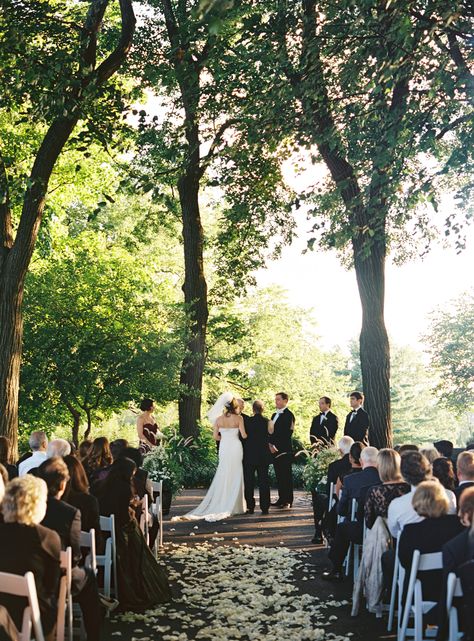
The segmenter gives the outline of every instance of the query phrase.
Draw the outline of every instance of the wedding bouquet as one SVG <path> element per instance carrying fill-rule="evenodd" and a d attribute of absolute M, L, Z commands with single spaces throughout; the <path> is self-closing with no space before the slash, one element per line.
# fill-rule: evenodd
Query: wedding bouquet
<path fill-rule="evenodd" d="M 304 489 L 310 492 L 315 491 L 325 494 L 327 483 L 327 472 L 329 464 L 341 458 L 336 448 L 332 447 L 328 447 L 323 449 L 316 449 L 310 453 L 303 471 L 303 481 Z"/>

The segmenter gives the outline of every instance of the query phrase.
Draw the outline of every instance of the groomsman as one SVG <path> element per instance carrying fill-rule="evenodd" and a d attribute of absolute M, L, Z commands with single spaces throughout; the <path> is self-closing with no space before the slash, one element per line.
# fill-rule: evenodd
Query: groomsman
<path fill-rule="evenodd" d="M 356 441 L 361 442 L 368 446 L 369 443 L 368 433 L 369 431 L 369 416 L 362 406 L 363 405 L 364 397 L 362 393 L 358 391 L 355 391 L 350 394 L 350 403 L 352 410 L 347 416 L 345 421 L 344 434 L 351 437 Z"/>
<path fill-rule="evenodd" d="M 269 443 L 269 448 L 273 458 L 273 463 L 275 471 L 278 489 L 278 500 L 271 505 L 280 508 L 284 508 L 291 507 L 293 502 L 293 489 L 292 466 L 293 453 L 292 450 L 292 435 L 295 423 L 295 418 L 292 412 L 287 408 L 288 400 L 288 395 L 283 392 L 278 392 L 275 397 L 275 402 L 276 410 L 271 419 L 274 425 L 274 433 L 270 436 Z"/>
<path fill-rule="evenodd" d="M 323 444 L 334 444 L 334 440 L 338 429 L 338 419 L 336 415 L 331 412 L 331 398 L 324 396 L 319 399 L 320 414 L 313 418 L 310 430 L 310 441 L 312 445 L 319 442 Z"/>

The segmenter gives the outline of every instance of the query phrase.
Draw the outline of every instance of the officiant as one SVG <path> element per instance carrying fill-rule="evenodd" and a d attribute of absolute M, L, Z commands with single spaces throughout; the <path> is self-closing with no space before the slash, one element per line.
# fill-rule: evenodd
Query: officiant
<path fill-rule="evenodd" d="M 317 444 L 326 445 L 334 445 L 335 441 L 335 437 L 338 429 L 338 418 L 331 410 L 331 398 L 324 396 L 319 399 L 319 404 L 320 414 L 313 418 L 310 430 L 310 439 L 311 445 Z"/>
<path fill-rule="evenodd" d="M 273 422 L 263 416 L 264 408 L 262 401 L 256 400 L 253 404 L 253 416 L 245 418 L 245 427 L 248 437 L 243 441 L 244 451 L 243 461 L 245 497 L 248 514 L 253 514 L 255 509 L 254 487 L 255 483 L 255 474 L 257 474 L 259 491 L 259 506 L 263 515 L 268 514 L 270 503 L 270 487 L 268 470 L 271 459 L 269 448 L 269 437 L 274 431 Z"/>

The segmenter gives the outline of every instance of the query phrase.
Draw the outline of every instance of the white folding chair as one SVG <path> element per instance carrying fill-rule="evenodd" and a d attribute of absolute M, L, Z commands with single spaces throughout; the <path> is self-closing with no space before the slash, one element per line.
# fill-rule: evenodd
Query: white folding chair
<path fill-rule="evenodd" d="M 446 603 L 449 626 L 449 641 L 458 641 L 463 637 L 463 633 L 459 629 L 459 621 L 457 607 L 453 605 L 454 597 L 462 597 L 463 593 L 460 580 L 454 573 L 449 573 L 447 580 L 447 601 Z"/>
<path fill-rule="evenodd" d="M 148 496 L 145 492 L 145 494 L 141 500 L 140 528 L 143 534 L 146 541 L 147 545 L 149 544 L 149 515 Z"/>
<path fill-rule="evenodd" d="M 414 641 L 424 641 L 424 638 L 431 637 L 435 637 L 437 632 L 437 628 L 432 628 L 426 631 L 426 637 L 424 634 L 423 617 L 430 609 L 436 605 L 436 602 L 423 600 L 421 580 L 418 577 L 418 573 L 426 571 L 437 570 L 442 570 L 442 552 L 431 553 L 422 555 L 419 550 L 415 550 L 413 555 L 410 575 L 402 621 L 398 637 L 398 641 L 405 641 L 408 630 L 408 625 L 410 617 L 414 617 Z"/>
<path fill-rule="evenodd" d="M 388 623 L 387 624 L 387 631 L 390 632 L 392 631 L 394 617 L 395 611 L 395 605 L 397 598 L 397 588 L 399 576 L 400 566 L 398 554 L 399 550 L 399 537 L 397 540 L 393 573 L 391 589 Z M 400 614 L 400 610 L 398 610 L 398 619 L 399 623 L 401 618 Z"/>
<path fill-rule="evenodd" d="M 72 641 L 73 637 L 73 607 L 71 591 L 72 575 L 72 550 L 70 546 L 64 551 L 60 551 L 60 567 L 64 572 L 60 580 L 56 632 L 56 641 L 64 641 L 66 626 L 68 631 L 68 640 Z M 67 616 L 67 626 L 66 623 L 66 614 Z"/>
<path fill-rule="evenodd" d="M 328 512 L 330 512 L 336 502 L 335 491 L 335 485 L 332 481 L 330 484 L 330 489 L 328 499 Z"/>
<path fill-rule="evenodd" d="M 360 551 L 361 547 L 360 544 L 350 543 L 350 544 L 344 563 L 346 576 L 349 576 L 351 554 L 353 557 L 353 578 L 354 582 L 357 577 L 359 569 L 360 557 Z M 351 506 L 351 516 L 350 520 L 353 522 L 356 521 L 356 517 L 358 505 L 356 499 L 352 499 Z"/>
<path fill-rule="evenodd" d="M 112 581 L 112 573 L 113 575 L 113 582 L 114 596 L 118 599 L 117 567 L 116 564 L 116 544 L 115 521 L 113 514 L 109 516 L 100 516 L 100 523 L 101 531 L 110 534 L 106 541 L 105 548 L 105 553 L 101 555 L 96 555 L 96 562 L 98 567 L 104 567 L 104 592 L 107 597 L 111 598 L 112 589 L 111 585 Z"/>
<path fill-rule="evenodd" d="M 158 520 L 159 526 L 159 533 L 157 539 L 155 542 L 155 556 L 157 553 L 157 548 L 162 548 L 163 544 L 163 513 L 162 508 L 163 486 L 163 481 L 155 482 L 152 481 L 153 493 L 154 498 L 155 496 L 155 501 L 152 507 L 153 512 Z"/>
<path fill-rule="evenodd" d="M 32 572 L 27 572 L 24 576 L 0 572 L 0 592 L 14 596 L 25 597 L 28 599 L 28 604 L 25 608 L 23 614 L 21 631 L 19 635 L 21 641 L 30 641 L 32 629 L 33 629 L 35 641 L 44 641 L 44 636 L 41 622 L 40 613 L 34 576 Z"/>
<path fill-rule="evenodd" d="M 95 530 L 93 527 L 89 532 L 81 531 L 80 536 L 80 545 L 81 549 L 85 548 L 89 550 L 85 560 L 85 566 L 92 569 L 96 575 L 97 573 L 97 562 L 96 545 Z"/>

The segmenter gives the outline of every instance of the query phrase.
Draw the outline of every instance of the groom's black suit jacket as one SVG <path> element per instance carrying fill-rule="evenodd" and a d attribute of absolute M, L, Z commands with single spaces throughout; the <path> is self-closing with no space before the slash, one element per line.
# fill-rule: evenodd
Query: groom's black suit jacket
<path fill-rule="evenodd" d="M 334 443 L 334 439 L 338 429 L 338 419 L 336 415 L 329 410 L 321 424 L 321 419 L 322 413 L 321 413 L 313 418 L 310 430 L 310 440 L 311 444 L 315 443 L 318 441 Z"/>
<path fill-rule="evenodd" d="M 368 445 L 369 441 L 368 433 L 369 431 L 369 417 L 366 411 L 361 407 L 357 410 L 357 414 L 350 421 L 352 412 L 349 413 L 346 418 L 344 430 L 344 435 L 352 437 L 354 441 L 358 441 Z"/>
<path fill-rule="evenodd" d="M 268 419 L 259 414 L 247 418 L 245 422 L 245 428 L 247 435 L 247 439 L 243 440 L 244 457 L 243 460 L 244 465 L 253 465 L 257 466 L 270 464 L 271 458 L 269 447 Z"/>
<path fill-rule="evenodd" d="M 276 456 L 285 453 L 292 453 L 292 430 L 295 420 L 293 413 L 286 407 L 283 412 L 284 413 L 279 414 L 278 418 L 275 422 L 274 420 L 277 415 L 275 412 L 272 416 L 272 421 L 274 421 L 274 432 L 272 436 L 271 434 L 269 440 L 278 450 Z"/>

